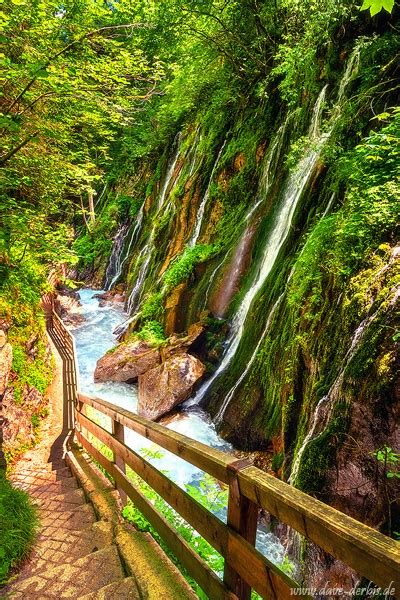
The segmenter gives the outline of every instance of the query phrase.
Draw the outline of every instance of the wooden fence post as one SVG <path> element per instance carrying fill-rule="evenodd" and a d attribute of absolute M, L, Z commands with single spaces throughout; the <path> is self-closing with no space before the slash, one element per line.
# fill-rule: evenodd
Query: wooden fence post
<path fill-rule="evenodd" d="M 120 442 L 124 443 L 124 426 L 119 422 L 115 420 L 112 420 L 112 433 L 115 438 Z M 124 473 L 126 473 L 126 466 L 124 460 L 114 452 L 114 457 L 113 461 L 116 466 Z M 116 485 L 123 505 L 127 504 L 127 496 L 125 492 L 120 488 Z"/>
<path fill-rule="evenodd" d="M 252 461 L 246 458 L 238 460 L 228 465 L 227 469 L 229 477 L 229 491 L 227 525 L 237 532 L 248 542 L 253 546 L 255 545 L 259 509 L 258 505 L 241 495 L 239 487 L 237 475 L 239 471 L 253 465 Z M 229 560 L 225 560 L 224 575 L 224 582 L 230 591 L 231 591 L 237 596 L 238 600 L 250 600 L 251 596 L 251 588 L 238 574 L 235 570 L 234 566 L 229 564 Z"/>

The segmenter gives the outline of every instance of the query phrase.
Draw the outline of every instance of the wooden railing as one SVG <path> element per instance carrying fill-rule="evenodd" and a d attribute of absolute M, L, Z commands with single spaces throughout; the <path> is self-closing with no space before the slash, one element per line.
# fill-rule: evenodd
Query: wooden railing
<path fill-rule="evenodd" d="M 77 363 L 77 356 L 74 337 L 64 324 L 54 309 L 54 293 L 49 292 L 42 297 L 42 305 L 45 313 L 47 329 L 61 356 L 63 365 L 63 392 L 65 407 L 63 414 L 63 430 L 73 430 L 75 423 L 75 410 L 79 385 L 79 371 Z"/>
<path fill-rule="evenodd" d="M 76 435 L 79 442 L 102 466 L 114 479 L 117 487 L 127 495 L 157 531 L 194 579 L 211 599 L 230 598 L 248 599 L 251 587 L 264 598 L 280 600 L 293 597 L 292 587 L 299 592 L 299 585 L 254 548 L 258 513 L 261 507 L 349 566 L 382 588 L 392 585 L 400 591 L 400 550 L 397 542 L 264 472 L 245 461 L 238 460 L 232 455 L 216 450 L 101 399 L 78 394 Z M 124 443 L 124 428 L 132 430 L 185 460 L 229 486 L 228 516 L 226 525 L 142 457 Z M 224 581 L 219 579 L 126 476 L 125 469 L 126 464 L 141 477 L 205 539 L 225 558 Z M 106 430 L 87 415 L 86 407 L 91 407 L 111 419 L 111 431 Z M 113 451 L 113 461 L 106 458 L 90 441 L 90 434 Z M 306 594 L 296 593 L 296 597 L 305 598 Z"/>
<path fill-rule="evenodd" d="M 238 460 L 235 456 L 219 451 L 101 399 L 79 393 L 73 338 L 55 312 L 49 322 L 55 341 L 69 358 L 69 385 L 74 386 L 75 412 L 75 435 L 78 442 L 106 471 L 113 479 L 123 499 L 128 497 L 151 524 L 170 549 L 211 600 L 229 599 L 249 600 L 252 588 L 265 599 L 284 600 L 294 597 L 307 598 L 297 583 L 254 548 L 259 510 L 264 509 L 361 575 L 384 589 L 390 585 L 400 591 L 400 545 L 392 539 L 256 468 L 248 460 Z M 226 524 L 209 511 L 144 458 L 126 445 L 124 440 L 125 428 L 135 432 L 195 466 L 229 486 L 228 512 Z M 134 471 L 224 557 L 225 564 L 223 580 L 218 577 L 126 475 L 126 465 Z M 98 424 L 88 406 L 107 417 L 110 424 L 109 430 Z M 112 461 L 100 451 L 93 437 L 112 451 Z"/>

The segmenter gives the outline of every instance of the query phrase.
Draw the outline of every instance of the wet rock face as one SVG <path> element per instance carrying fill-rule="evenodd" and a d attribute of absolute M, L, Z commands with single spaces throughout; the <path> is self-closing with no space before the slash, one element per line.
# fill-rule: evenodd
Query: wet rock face
<path fill-rule="evenodd" d="M 186 353 L 174 355 L 158 366 L 148 371 L 139 377 L 139 391 L 138 414 L 147 418 L 154 420 L 171 410 L 190 396 L 194 385 L 203 375 L 205 371 L 205 367 L 201 361 L 195 357 Z"/>
<path fill-rule="evenodd" d="M 67 295 L 64 291 L 62 294 L 58 294 L 54 302 L 55 310 L 65 324 L 75 326 L 80 325 L 85 320 L 81 313 L 81 306 L 79 296 L 76 292 L 71 291 Z"/>
<path fill-rule="evenodd" d="M 94 380 L 98 382 L 112 381 L 117 382 L 135 382 L 140 375 L 153 368 L 161 362 L 160 352 L 158 348 L 154 348 L 145 342 L 140 340 L 136 340 L 132 342 L 120 344 L 113 352 L 106 354 L 98 361 L 94 375 Z"/>

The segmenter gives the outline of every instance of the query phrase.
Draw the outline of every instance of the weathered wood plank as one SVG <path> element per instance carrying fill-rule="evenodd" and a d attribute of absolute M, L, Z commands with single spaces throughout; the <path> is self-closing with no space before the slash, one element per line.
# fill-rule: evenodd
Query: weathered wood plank
<path fill-rule="evenodd" d="M 114 479 L 159 534 L 181 563 L 200 586 L 208 597 L 217 600 L 237 600 L 236 596 L 229 591 L 218 577 L 196 553 L 182 537 L 153 506 L 145 496 L 138 490 L 133 485 L 122 472 L 98 450 L 85 438 L 78 431 L 77 438 L 79 442 L 91 456 L 93 456 Z"/>
<path fill-rule="evenodd" d="M 162 447 L 225 483 L 229 482 L 227 466 L 236 461 L 236 457 L 209 447 L 188 437 L 173 431 L 161 425 L 152 422 L 133 413 L 101 399 L 90 397 L 79 393 L 80 400 L 96 409 Z"/>
<path fill-rule="evenodd" d="M 372 581 L 385 589 L 392 581 L 395 589 L 400 590 L 400 544 L 375 530 L 269 475 L 254 467 L 249 467 L 237 474 L 241 493 L 276 517 L 281 521 L 291 526 L 329 553 Z"/>
<path fill-rule="evenodd" d="M 112 421 L 113 436 L 122 443 L 124 443 L 124 427 L 117 421 Z M 114 452 L 114 463 L 122 473 L 126 473 L 125 462 L 121 456 L 119 452 Z M 127 499 L 126 495 L 123 489 L 121 489 L 117 486 L 122 502 L 125 506 Z"/>
<path fill-rule="evenodd" d="M 249 466 L 250 462 L 245 459 L 237 461 L 229 467 L 229 475 L 230 477 L 227 522 L 228 526 L 238 533 L 253 546 L 255 545 L 258 520 L 259 506 L 240 494 L 237 477 L 238 471 L 242 468 Z M 251 588 L 246 582 L 238 573 L 235 564 L 228 555 L 225 562 L 224 575 L 224 581 L 228 588 L 234 591 L 240 600 L 250 600 L 251 596 Z"/>

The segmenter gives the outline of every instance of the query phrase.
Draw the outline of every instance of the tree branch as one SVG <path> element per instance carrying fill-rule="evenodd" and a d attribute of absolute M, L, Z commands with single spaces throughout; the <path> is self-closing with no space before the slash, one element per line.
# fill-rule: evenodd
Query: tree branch
<path fill-rule="evenodd" d="M 1 167 L 3 165 L 13 156 L 21 149 L 33 139 L 39 132 L 40 131 L 35 131 L 35 132 L 26 138 L 17 146 L 6 154 L 4 157 L 0 157 L 0 163 Z"/>
<path fill-rule="evenodd" d="M 63 48 L 52 56 L 40 67 L 36 70 L 33 76 L 23 89 L 12 102 L 5 114 L 9 114 L 14 107 L 21 99 L 25 94 L 30 89 L 37 79 L 38 73 L 52 64 L 53 61 L 63 54 L 69 51 L 73 47 L 78 44 L 97 35 L 101 35 L 106 32 L 111 30 L 128 29 L 136 29 L 142 27 L 149 27 L 149 24 L 137 23 L 128 24 L 103 27 L 86 33 Z"/>

